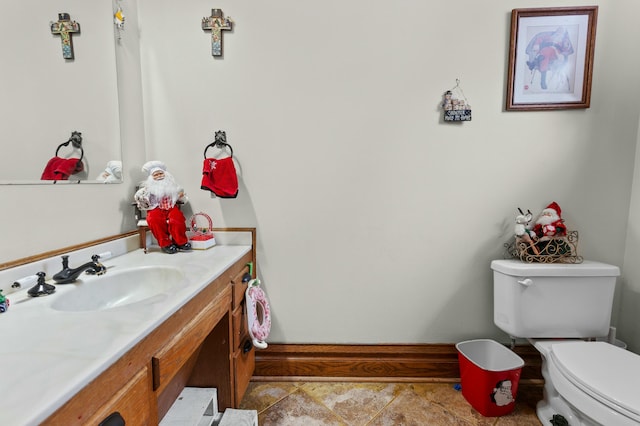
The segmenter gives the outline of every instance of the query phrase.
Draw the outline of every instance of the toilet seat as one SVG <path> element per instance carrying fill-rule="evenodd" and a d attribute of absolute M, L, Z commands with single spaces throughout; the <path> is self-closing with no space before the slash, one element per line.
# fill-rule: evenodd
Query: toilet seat
<path fill-rule="evenodd" d="M 640 393 L 637 387 L 640 382 L 640 356 L 633 353 L 604 342 L 595 342 L 574 341 L 551 344 L 550 357 L 557 370 L 563 377 L 580 390 L 621 415 L 640 423 Z"/>
<path fill-rule="evenodd" d="M 254 279 L 249 282 L 245 293 L 247 313 L 248 329 L 250 335 L 254 346 L 260 349 L 266 349 L 268 345 L 266 339 L 270 332 L 271 324 L 270 307 L 266 295 L 260 286 L 260 280 Z"/>

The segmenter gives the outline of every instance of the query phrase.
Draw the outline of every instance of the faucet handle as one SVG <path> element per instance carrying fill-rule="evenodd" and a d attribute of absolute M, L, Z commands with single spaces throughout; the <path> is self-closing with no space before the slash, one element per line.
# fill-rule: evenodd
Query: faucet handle
<path fill-rule="evenodd" d="M 17 280 L 12 283 L 11 288 L 15 290 L 21 289 L 22 287 L 32 285 L 32 284 L 37 282 L 39 276 L 34 274 Z"/>
<path fill-rule="evenodd" d="M 106 251 L 92 256 L 92 260 L 97 261 L 99 259 L 105 260 L 111 258 L 112 256 L 112 255 L 111 251 Z M 93 259 L 96 258 L 97 258 L 97 259 Z"/>
<path fill-rule="evenodd" d="M 94 264 L 94 268 L 86 270 L 86 274 L 95 275 L 102 275 L 106 273 L 107 271 L 106 267 L 101 263 L 99 261 L 100 258 L 105 257 L 110 257 L 110 252 L 104 252 L 106 253 L 96 254 L 92 255 L 91 259 Z"/>
<path fill-rule="evenodd" d="M 32 297 L 37 297 L 51 294 L 55 292 L 55 286 L 45 282 L 45 272 L 37 272 L 38 279 L 37 284 L 27 291 L 28 295 Z"/>

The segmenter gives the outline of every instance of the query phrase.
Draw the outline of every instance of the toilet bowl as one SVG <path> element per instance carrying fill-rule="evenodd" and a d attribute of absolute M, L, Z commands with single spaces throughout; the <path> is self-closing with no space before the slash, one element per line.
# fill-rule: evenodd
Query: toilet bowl
<path fill-rule="evenodd" d="M 569 425 L 610 425 L 623 426 L 640 424 L 640 391 L 638 387 L 640 380 L 640 356 L 611 344 L 604 342 L 542 340 L 533 341 L 534 347 L 542 354 L 542 374 L 545 381 L 544 390 L 544 399 L 537 404 L 537 414 L 540 421 L 547 425 L 554 415 L 560 414 L 568 421 Z"/>
<path fill-rule="evenodd" d="M 562 415 L 570 425 L 640 425 L 640 356 L 609 343 L 593 340 L 606 336 L 609 328 L 616 278 L 620 273 L 616 266 L 587 261 L 581 264 L 530 264 L 515 260 L 497 260 L 490 263 L 494 273 L 494 323 L 512 338 L 527 338 L 542 355 L 542 374 L 545 381 L 543 399 L 537 406 L 537 415 L 542 424 L 549 424 L 554 415 Z"/>

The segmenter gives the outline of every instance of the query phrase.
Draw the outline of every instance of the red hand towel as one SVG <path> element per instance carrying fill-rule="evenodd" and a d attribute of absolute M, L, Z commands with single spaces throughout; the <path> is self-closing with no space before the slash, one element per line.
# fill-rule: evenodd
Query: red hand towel
<path fill-rule="evenodd" d="M 201 189 L 210 191 L 220 198 L 233 198 L 237 197 L 238 191 L 238 181 L 236 172 L 232 157 L 227 157 L 222 159 L 210 158 L 205 158 L 203 166 L 203 175 L 201 185 Z"/>
<path fill-rule="evenodd" d="M 58 157 L 56 156 L 49 160 L 41 176 L 41 180 L 67 180 L 71 174 L 77 173 L 83 171 L 83 163 L 77 158 L 71 158 L 67 159 Z"/>

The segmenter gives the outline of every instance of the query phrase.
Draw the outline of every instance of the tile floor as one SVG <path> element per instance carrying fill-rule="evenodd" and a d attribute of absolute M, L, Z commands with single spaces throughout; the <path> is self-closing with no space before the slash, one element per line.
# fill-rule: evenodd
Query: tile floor
<path fill-rule="evenodd" d="M 542 396 L 542 387 L 520 385 L 514 411 L 507 416 L 486 418 L 481 415 L 471 407 L 459 391 L 455 390 L 453 383 L 369 383 L 321 382 L 251 382 L 239 408 L 258 410 L 259 426 L 378 426 L 479 425 L 514 426 L 541 425 L 535 413 L 535 404 Z"/>

